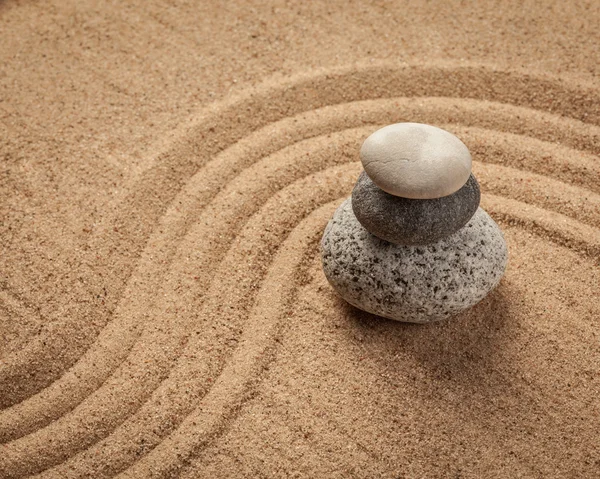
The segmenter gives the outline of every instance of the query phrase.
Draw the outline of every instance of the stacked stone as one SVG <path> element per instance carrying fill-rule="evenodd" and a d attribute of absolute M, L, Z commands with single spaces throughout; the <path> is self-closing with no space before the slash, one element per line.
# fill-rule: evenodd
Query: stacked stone
<path fill-rule="evenodd" d="M 326 228 L 321 245 L 324 272 L 329 282 L 346 301 L 365 311 L 399 321 L 426 323 L 450 317 L 472 306 L 484 298 L 500 281 L 507 263 L 507 248 L 501 230 L 485 211 L 479 207 L 480 197 L 479 185 L 471 172 L 471 155 L 463 142 L 449 132 L 432 126 L 414 123 L 399 123 L 382 128 L 368 137 L 361 148 L 360 155 L 364 170 L 359 177 L 351 196 L 337 210 Z"/>

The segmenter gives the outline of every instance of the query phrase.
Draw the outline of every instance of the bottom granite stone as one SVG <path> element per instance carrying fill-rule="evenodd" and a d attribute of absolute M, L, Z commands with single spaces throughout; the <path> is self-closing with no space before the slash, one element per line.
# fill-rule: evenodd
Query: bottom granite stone
<path fill-rule="evenodd" d="M 327 226 L 321 243 L 323 267 L 327 279 L 337 292 L 349 303 L 365 311 L 391 319 L 408 322 L 425 323 L 450 317 L 478 303 L 498 284 L 504 272 L 508 257 L 506 244 L 501 231 L 497 225 L 483 209 L 479 208 L 469 222 L 454 234 L 434 243 L 418 246 L 397 245 L 380 239 L 368 232 L 358 221 L 353 212 L 350 197 L 336 211 Z"/>

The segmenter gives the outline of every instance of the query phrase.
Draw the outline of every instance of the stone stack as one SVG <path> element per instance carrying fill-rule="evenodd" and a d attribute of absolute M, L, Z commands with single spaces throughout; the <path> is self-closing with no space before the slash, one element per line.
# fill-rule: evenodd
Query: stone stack
<path fill-rule="evenodd" d="M 500 281 L 507 263 L 507 248 L 501 230 L 483 209 L 479 208 L 480 192 L 478 182 L 471 173 L 471 156 L 466 146 L 457 137 L 446 131 L 432 126 L 414 123 L 400 123 L 381 128 L 366 139 L 359 153 L 365 170 L 361 173 L 350 198 L 342 203 L 327 226 L 321 243 L 324 272 L 329 282 L 346 301 L 365 311 L 399 321 L 426 323 L 450 317 L 482 300 Z"/>

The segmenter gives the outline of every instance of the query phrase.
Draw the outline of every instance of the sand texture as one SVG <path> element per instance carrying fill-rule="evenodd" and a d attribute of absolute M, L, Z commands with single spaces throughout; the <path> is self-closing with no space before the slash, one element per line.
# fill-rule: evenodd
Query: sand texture
<path fill-rule="evenodd" d="M 135 1 L 127 2 L 0 0 L 0 478 L 85 478 L 380 477 L 389 478 L 597 478 L 600 473 L 600 33 L 600 2 L 366 2 Z M 349 194 L 361 170 L 358 154 L 363 139 L 384 125 L 407 121 L 433 124 L 456 134 L 469 147 L 482 195 L 481 205 L 504 230 L 509 249 L 508 271 L 496 290 L 477 306 L 450 321 L 422 326 L 383 320 L 352 308 L 333 292 L 320 269 L 319 240 L 332 213 Z"/>

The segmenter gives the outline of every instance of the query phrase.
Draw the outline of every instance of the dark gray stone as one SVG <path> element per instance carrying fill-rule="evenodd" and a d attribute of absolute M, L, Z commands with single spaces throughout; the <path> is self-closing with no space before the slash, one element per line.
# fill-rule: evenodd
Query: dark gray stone
<path fill-rule="evenodd" d="M 508 253 L 501 230 L 485 211 L 479 207 L 467 225 L 454 234 L 435 243 L 422 246 L 410 246 L 393 244 L 382 240 L 369 233 L 357 220 L 352 210 L 351 202 L 348 198 L 337 210 L 327 226 L 321 243 L 324 274 L 332 286 L 346 301 L 365 311 L 391 319 L 408 322 L 425 323 L 443 319 L 456 314 L 478 303 L 498 284 L 505 271 Z"/>
<path fill-rule="evenodd" d="M 377 186 L 363 170 L 352 192 L 352 208 L 359 222 L 370 232 L 380 238 L 393 243 L 407 245 L 415 245 L 432 243 L 450 235 L 462 228 L 474 214 L 480 204 L 480 189 L 477 181 L 472 174 L 465 185 L 453 194 L 435 199 L 409 199 L 388 194 Z"/>

